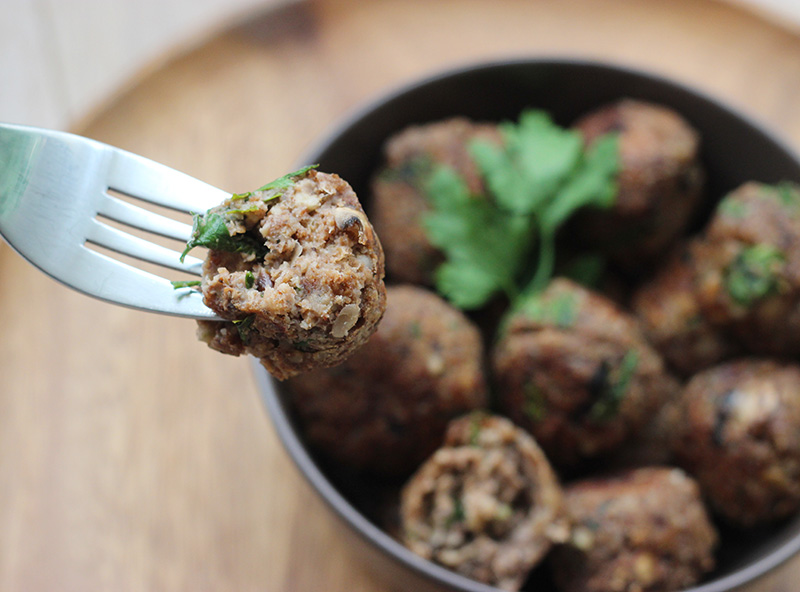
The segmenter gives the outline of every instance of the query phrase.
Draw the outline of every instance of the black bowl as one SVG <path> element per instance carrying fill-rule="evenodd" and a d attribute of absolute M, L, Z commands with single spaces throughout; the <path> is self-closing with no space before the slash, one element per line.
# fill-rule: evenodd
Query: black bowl
<path fill-rule="evenodd" d="M 593 108 L 624 97 L 647 100 L 670 106 L 683 115 L 702 135 L 702 157 L 709 176 L 709 196 L 718 197 L 749 179 L 770 183 L 786 180 L 800 182 L 800 159 L 779 140 L 745 116 L 696 91 L 657 76 L 611 65 L 577 61 L 523 59 L 477 65 L 440 74 L 411 84 L 377 100 L 348 117 L 302 158 L 300 164 L 319 163 L 320 170 L 337 173 L 353 186 L 369 213 L 369 180 L 379 164 L 383 140 L 408 125 L 433 121 L 456 115 L 487 121 L 515 120 L 522 110 L 529 107 L 545 109 L 563 126 Z M 306 448 L 286 402 L 285 390 L 256 364 L 257 383 L 281 441 L 303 475 L 347 527 L 342 531 L 374 570 L 389 580 L 398 590 L 433 591 L 492 592 L 496 589 L 466 578 L 416 556 L 370 520 L 355 501 L 352 488 L 336 487 L 340 480 Z M 800 516 L 777 526 L 753 532 L 723 531 L 717 569 L 702 585 L 692 588 L 690 592 L 724 592 L 763 587 L 774 578 L 779 578 L 788 560 L 800 550 Z M 542 584 L 535 589 L 549 591 L 545 573 L 541 572 Z"/>

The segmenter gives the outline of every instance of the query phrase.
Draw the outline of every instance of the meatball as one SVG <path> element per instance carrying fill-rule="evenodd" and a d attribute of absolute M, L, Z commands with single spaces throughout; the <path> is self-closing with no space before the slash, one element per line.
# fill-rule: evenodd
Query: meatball
<path fill-rule="evenodd" d="M 627 270 L 639 268 L 664 252 L 673 241 L 686 230 L 702 198 L 705 175 L 699 160 L 699 133 L 675 111 L 662 106 L 636 100 L 625 99 L 598 109 L 579 119 L 574 126 L 583 136 L 587 145 L 606 132 L 619 132 L 620 168 L 616 201 L 610 210 L 594 210 L 579 218 L 579 231 L 593 247 L 607 251 L 616 263 Z"/>
<path fill-rule="evenodd" d="M 506 590 L 518 590 L 532 567 L 542 559 L 553 543 L 565 540 L 567 529 L 563 516 L 562 490 L 545 456 L 532 438 L 505 418 L 481 413 L 474 413 L 453 421 L 448 428 L 443 447 L 436 451 L 413 476 L 401 491 L 401 515 L 405 544 L 416 553 L 466 576 Z"/>
<path fill-rule="evenodd" d="M 683 377 L 687 377 L 734 355 L 737 349 L 734 341 L 719 327 L 710 323 L 701 309 L 697 294 L 696 265 L 694 254 L 694 243 L 682 246 L 669 256 L 665 263 L 652 278 L 634 292 L 631 301 L 633 311 L 638 318 L 649 341 L 660 353 L 671 369 Z"/>
<path fill-rule="evenodd" d="M 703 313 L 710 323 L 732 332 L 750 353 L 774 356 L 795 356 L 800 354 L 800 187 L 788 184 L 772 185 L 750 182 L 735 189 L 720 202 L 696 250 L 698 298 Z"/>
<path fill-rule="evenodd" d="M 407 475 L 440 445 L 448 421 L 456 416 L 485 405 L 487 390 L 483 361 L 483 347 L 479 331 L 467 317 L 435 294 L 420 287 L 400 285 L 389 287 L 386 313 L 376 332 L 358 353 L 337 367 L 317 370 L 294 378 L 288 384 L 292 394 L 291 401 L 308 442 L 320 452 L 345 466 L 382 475 Z"/>
<path fill-rule="evenodd" d="M 769 523 L 789 516 L 800 508 L 800 367 L 759 359 L 740 359 L 711 368 L 695 376 L 687 385 L 681 397 L 674 443 L 675 454 L 679 464 L 696 477 L 711 507 L 731 524 L 746 527 Z"/>
<path fill-rule="evenodd" d="M 307 170 L 274 187 L 234 196 L 195 222 L 195 236 L 204 236 L 217 229 L 222 236 L 211 245 L 203 267 L 202 290 L 204 302 L 226 322 L 200 321 L 198 332 L 200 339 L 216 350 L 233 355 L 250 354 L 258 358 L 272 375 L 281 379 L 318 367 L 335 365 L 356 351 L 375 330 L 385 308 L 384 261 L 381 245 L 352 188 L 338 176 Z"/>
<path fill-rule="evenodd" d="M 651 417 L 677 388 L 677 382 L 666 370 L 660 356 L 645 340 L 634 318 L 605 297 L 589 291 L 569 280 L 557 278 L 538 296 L 512 312 L 492 353 L 492 358 L 499 408 L 515 422 L 531 432 L 553 462 L 563 468 L 617 449 Z"/>
<path fill-rule="evenodd" d="M 469 142 L 478 139 L 501 143 L 501 134 L 495 125 L 474 123 L 462 117 L 407 128 L 389 139 L 385 146 L 385 165 L 372 182 L 371 217 L 385 247 L 387 270 L 392 281 L 429 285 L 433 284 L 433 273 L 443 258 L 438 249 L 429 242 L 421 220 L 430 207 L 423 185 L 425 177 L 435 165 L 445 165 L 456 171 L 463 177 L 471 191 L 476 194 L 483 192 L 483 183 L 480 174 L 469 153 Z"/>
<path fill-rule="evenodd" d="M 562 592 L 672 592 L 694 585 L 715 566 L 714 551 L 718 542 L 718 535 L 703 505 L 697 483 L 678 468 L 648 467 L 623 472 L 605 477 L 589 479 L 574 483 L 565 488 L 565 498 L 568 515 L 573 525 L 569 542 L 554 549 L 551 559 L 554 581 Z"/>

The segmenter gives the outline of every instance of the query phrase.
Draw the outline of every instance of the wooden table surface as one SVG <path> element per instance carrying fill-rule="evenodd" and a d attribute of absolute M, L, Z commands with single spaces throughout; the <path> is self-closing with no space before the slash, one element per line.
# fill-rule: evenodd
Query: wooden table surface
<path fill-rule="evenodd" d="M 74 293 L 39 273 L 3 245 L 0 256 L 0 591 L 164 590 L 381 591 L 389 589 L 341 544 L 337 524 L 286 456 L 261 405 L 248 361 L 216 354 L 195 340 L 193 323 L 114 307 Z M 252 188 L 287 171 L 310 142 L 350 109 L 390 87 L 445 66 L 508 56 L 566 56 L 609 60 L 655 71 L 709 92 L 780 132 L 795 149 L 800 145 L 800 38 L 739 9 L 711 0 L 636 1 L 632 0 L 371 0 L 319 0 L 293 5 L 223 33 L 189 53 L 159 62 L 75 131 L 151 157 L 231 191 Z M 789 579 L 786 585 L 759 590 L 795 590 Z"/>

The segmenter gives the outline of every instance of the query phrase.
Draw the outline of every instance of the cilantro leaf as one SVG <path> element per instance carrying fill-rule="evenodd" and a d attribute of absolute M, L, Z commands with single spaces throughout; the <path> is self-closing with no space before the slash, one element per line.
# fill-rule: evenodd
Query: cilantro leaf
<path fill-rule="evenodd" d="M 441 165 L 430 176 L 426 191 L 435 208 L 424 215 L 422 221 L 429 240 L 445 254 L 446 261 L 437 270 L 435 277 L 437 290 L 457 306 L 464 309 L 477 309 L 497 293 L 503 291 L 512 296 L 516 291 L 516 279 L 532 240 L 532 227 L 528 219 L 512 215 L 497 208 L 483 196 L 471 196 L 464 180 L 454 170 Z"/>
<path fill-rule="evenodd" d="M 748 307 L 777 290 L 779 286 L 779 276 L 781 269 L 785 262 L 785 256 L 780 250 L 768 244 L 761 243 L 744 248 L 724 271 L 724 282 L 728 293 L 734 302 L 744 307 Z"/>
<path fill-rule="evenodd" d="M 301 168 L 295 171 L 282 176 L 270 182 L 255 190 L 239 194 L 233 194 L 230 199 L 235 200 L 245 199 L 258 193 L 266 193 L 267 195 L 261 197 L 266 201 L 274 199 L 278 197 L 295 182 L 298 178 L 303 176 L 310 170 L 317 168 L 319 164 L 313 164 Z"/>
<path fill-rule="evenodd" d="M 499 125 L 504 139 L 503 147 L 484 141 L 474 141 L 471 146 L 471 154 L 486 180 L 487 185 L 500 206 L 514 212 L 525 214 L 534 213 L 550 200 L 557 189 L 571 173 L 579 161 L 582 151 L 581 135 L 577 131 L 563 129 L 556 125 L 544 111 L 531 110 L 522 113 L 518 124 L 506 123 Z"/>
<path fill-rule="evenodd" d="M 253 253 L 257 256 L 262 257 L 266 254 L 267 248 L 255 238 L 245 234 L 239 234 L 231 235 L 226 224 L 226 217 L 210 210 L 205 215 L 195 214 L 193 218 L 193 227 L 192 234 L 180 258 L 181 262 L 194 247 L 205 247 L 222 251 Z"/>
<path fill-rule="evenodd" d="M 579 131 L 560 128 L 544 111 L 528 110 L 521 114 L 518 123 L 505 122 L 499 125 L 503 140 L 501 145 L 477 138 L 468 144 L 468 150 L 485 184 L 486 190 L 483 195 L 471 195 L 465 180 L 453 169 L 443 165 L 432 165 L 420 185 L 431 206 L 431 211 L 424 215 L 423 224 L 429 241 L 443 252 L 445 261 L 435 274 L 436 288 L 455 305 L 467 309 L 477 308 L 502 291 L 513 301 L 520 292 L 534 292 L 544 289 L 554 274 L 556 261 L 556 236 L 563 224 L 579 209 L 591 206 L 604 208 L 613 205 L 618 190 L 616 179 L 619 170 L 618 135 L 607 133 L 585 150 Z M 532 259 L 533 277 L 522 291 L 519 286 Z"/>

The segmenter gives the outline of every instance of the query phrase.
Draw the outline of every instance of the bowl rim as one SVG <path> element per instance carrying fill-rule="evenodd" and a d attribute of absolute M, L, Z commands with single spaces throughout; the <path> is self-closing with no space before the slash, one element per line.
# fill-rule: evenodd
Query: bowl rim
<path fill-rule="evenodd" d="M 716 96 L 665 75 L 614 62 L 570 57 L 534 57 L 519 56 L 470 62 L 434 70 L 426 74 L 418 75 L 363 100 L 344 114 L 311 143 L 295 162 L 296 166 L 303 166 L 315 160 L 313 156 L 320 154 L 351 127 L 383 106 L 421 88 L 450 78 L 500 67 L 531 66 L 564 66 L 603 69 L 645 80 L 668 87 L 703 101 L 750 127 L 772 143 L 800 167 L 800 153 L 780 133 Z M 277 390 L 277 382 L 255 358 L 250 359 L 260 395 L 281 442 L 301 473 L 329 508 L 363 540 L 380 551 L 389 560 L 398 561 L 432 583 L 442 584 L 464 592 L 498 592 L 498 588 L 474 580 L 420 557 L 369 520 L 343 496 L 322 471 L 299 436 Z M 753 582 L 778 568 L 800 552 L 800 527 L 788 539 L 756 560 L 717 579 L 689 588 L 683 592 L 729 592 Z"/>

